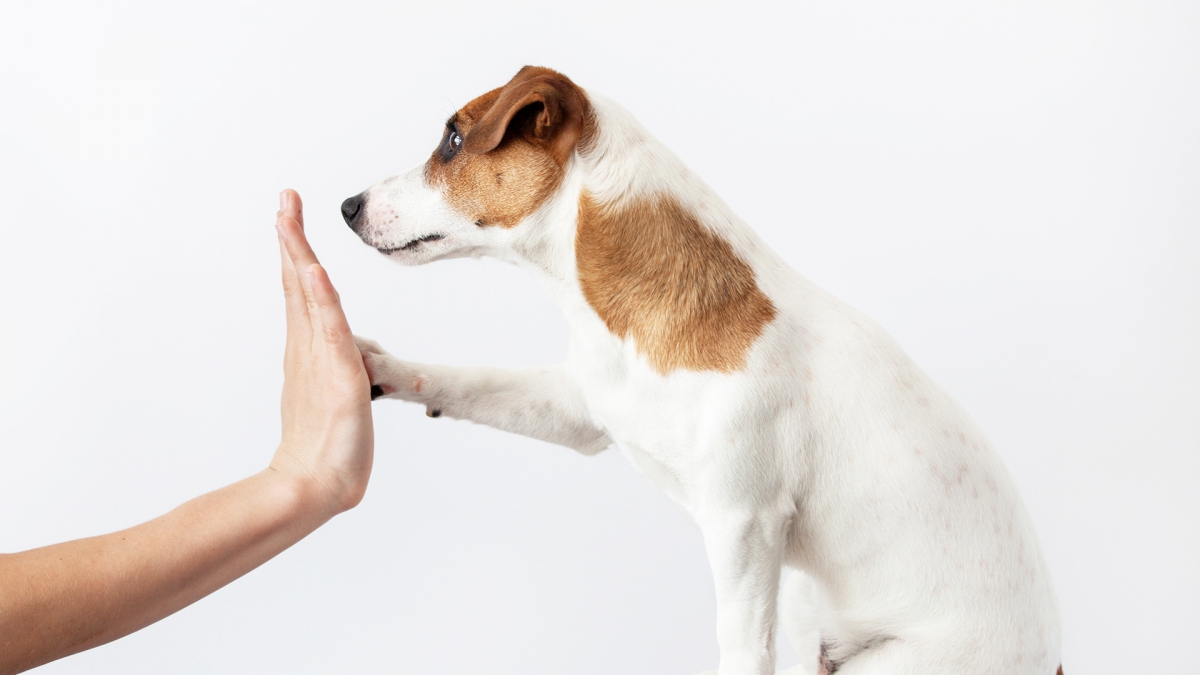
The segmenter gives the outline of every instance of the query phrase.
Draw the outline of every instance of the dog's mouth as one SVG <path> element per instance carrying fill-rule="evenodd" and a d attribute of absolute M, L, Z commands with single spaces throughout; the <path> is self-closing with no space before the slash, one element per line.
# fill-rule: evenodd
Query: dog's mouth
<path fill-rule="evenodd" d="M 423 244 L 438 241 L 446 236 L 442 234 L 429 234 L 409 241 L 401 246 L 390 248 L 377 247 L 377 250 L 386 255 L 400 251 L 410 251 L 419 247 Z"/>

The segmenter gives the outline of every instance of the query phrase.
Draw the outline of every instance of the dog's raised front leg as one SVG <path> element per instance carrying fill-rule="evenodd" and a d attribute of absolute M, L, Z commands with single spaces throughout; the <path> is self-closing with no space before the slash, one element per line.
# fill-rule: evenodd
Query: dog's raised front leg
<path fill-rule="evenodd" d="M 606 448 L 611 442 L 606 433 L 592 422 L 578 389 L 563 366 L 555 366 L 512 370 L 486 367 L 457 367 L 421 364 L 397 359 L 373 341 L 356 337 L 372 384 L 372 396 L 396 398 L 425 405 L 429 416 L 462 419 L 569 447 L 589 456 Z"/>
<path fill-rule="evenodd" d="M 714 577 L 717 605 L 717 634 L 720 651 L 719 675 L 771 675 L 774 671 L 775 658 L 774 641 L 777 596 L 788 518 L 778 514 L 725 507 L 705 509 L 697 514 Z"/>

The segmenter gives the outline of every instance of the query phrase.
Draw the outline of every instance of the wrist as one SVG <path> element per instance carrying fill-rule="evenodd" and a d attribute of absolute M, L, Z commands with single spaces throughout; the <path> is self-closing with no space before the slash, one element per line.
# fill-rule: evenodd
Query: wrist
<path fill-rule="evenodd" d="M 342 511 L 329 496 L 329 490 L 310 473 L 293 467 L 280 466 L 277 462 L 273 462 L 256 477 L 264 483 L 273 503 L 278 504 L 284 518 L 295 523 L 305 523 L 313 530 Z"/>
<path fill-rule="evenodd" d="M 290 493 L 296 509 L 325 521 L 356 506 L 361 500 L 363 489 L 341 475 L 333 469 L 323 467 L 321 462 L 296 460 L 296 454 L 282 442 L 266 472 L 284 490 Z"/>

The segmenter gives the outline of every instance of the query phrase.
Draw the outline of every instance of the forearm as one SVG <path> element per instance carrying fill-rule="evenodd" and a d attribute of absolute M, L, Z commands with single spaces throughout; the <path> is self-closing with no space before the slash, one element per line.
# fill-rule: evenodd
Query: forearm
<path fill-rule="evenodd" d="M 0 557 L 0 674 L 14 673 L 114 640 L 174 613 L 244 574 L 295 543 L 333 516 L 334 510 L 309 493 L 304 483 L 271 469 L 188 502 L 155 520 L 112 534 L 69 542 Z"/>

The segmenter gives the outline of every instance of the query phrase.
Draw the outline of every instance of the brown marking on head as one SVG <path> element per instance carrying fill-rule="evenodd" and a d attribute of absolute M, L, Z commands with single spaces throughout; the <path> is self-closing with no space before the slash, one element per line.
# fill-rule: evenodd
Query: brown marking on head
<path fill-rule="evenodd" d="M 601 204 L 585 192 L 581 195 L 576 238 L 576 261 L 583 295 L 615 336 L 633 338 L 639 351 L 661 375 L 679 368 L 733 372 L 743 367 L 747 352 L 777 311 L 757 285 L 753 270 L 733 250 L 729 243 L 703 226 L 692 213 L 668 196 L 630 200 L 617 205 Z"/>
<path fill-rule="evenodd" d="M 506 85 L 474 99 L 450 118 L 442 143 L 426 163 L 426 182 L 444 189 L 445 198 L 451 207 L 480 226 L 512 227 L 536 210 L 560 185 L 568 162 L 576 147 L 591 136 L 594 123 L 590 105 L 583 91 L 564 75 L 546 68 L 526 66 Z M 452 145 L 454 133 L 460 134 L 461 144 Z"/>

